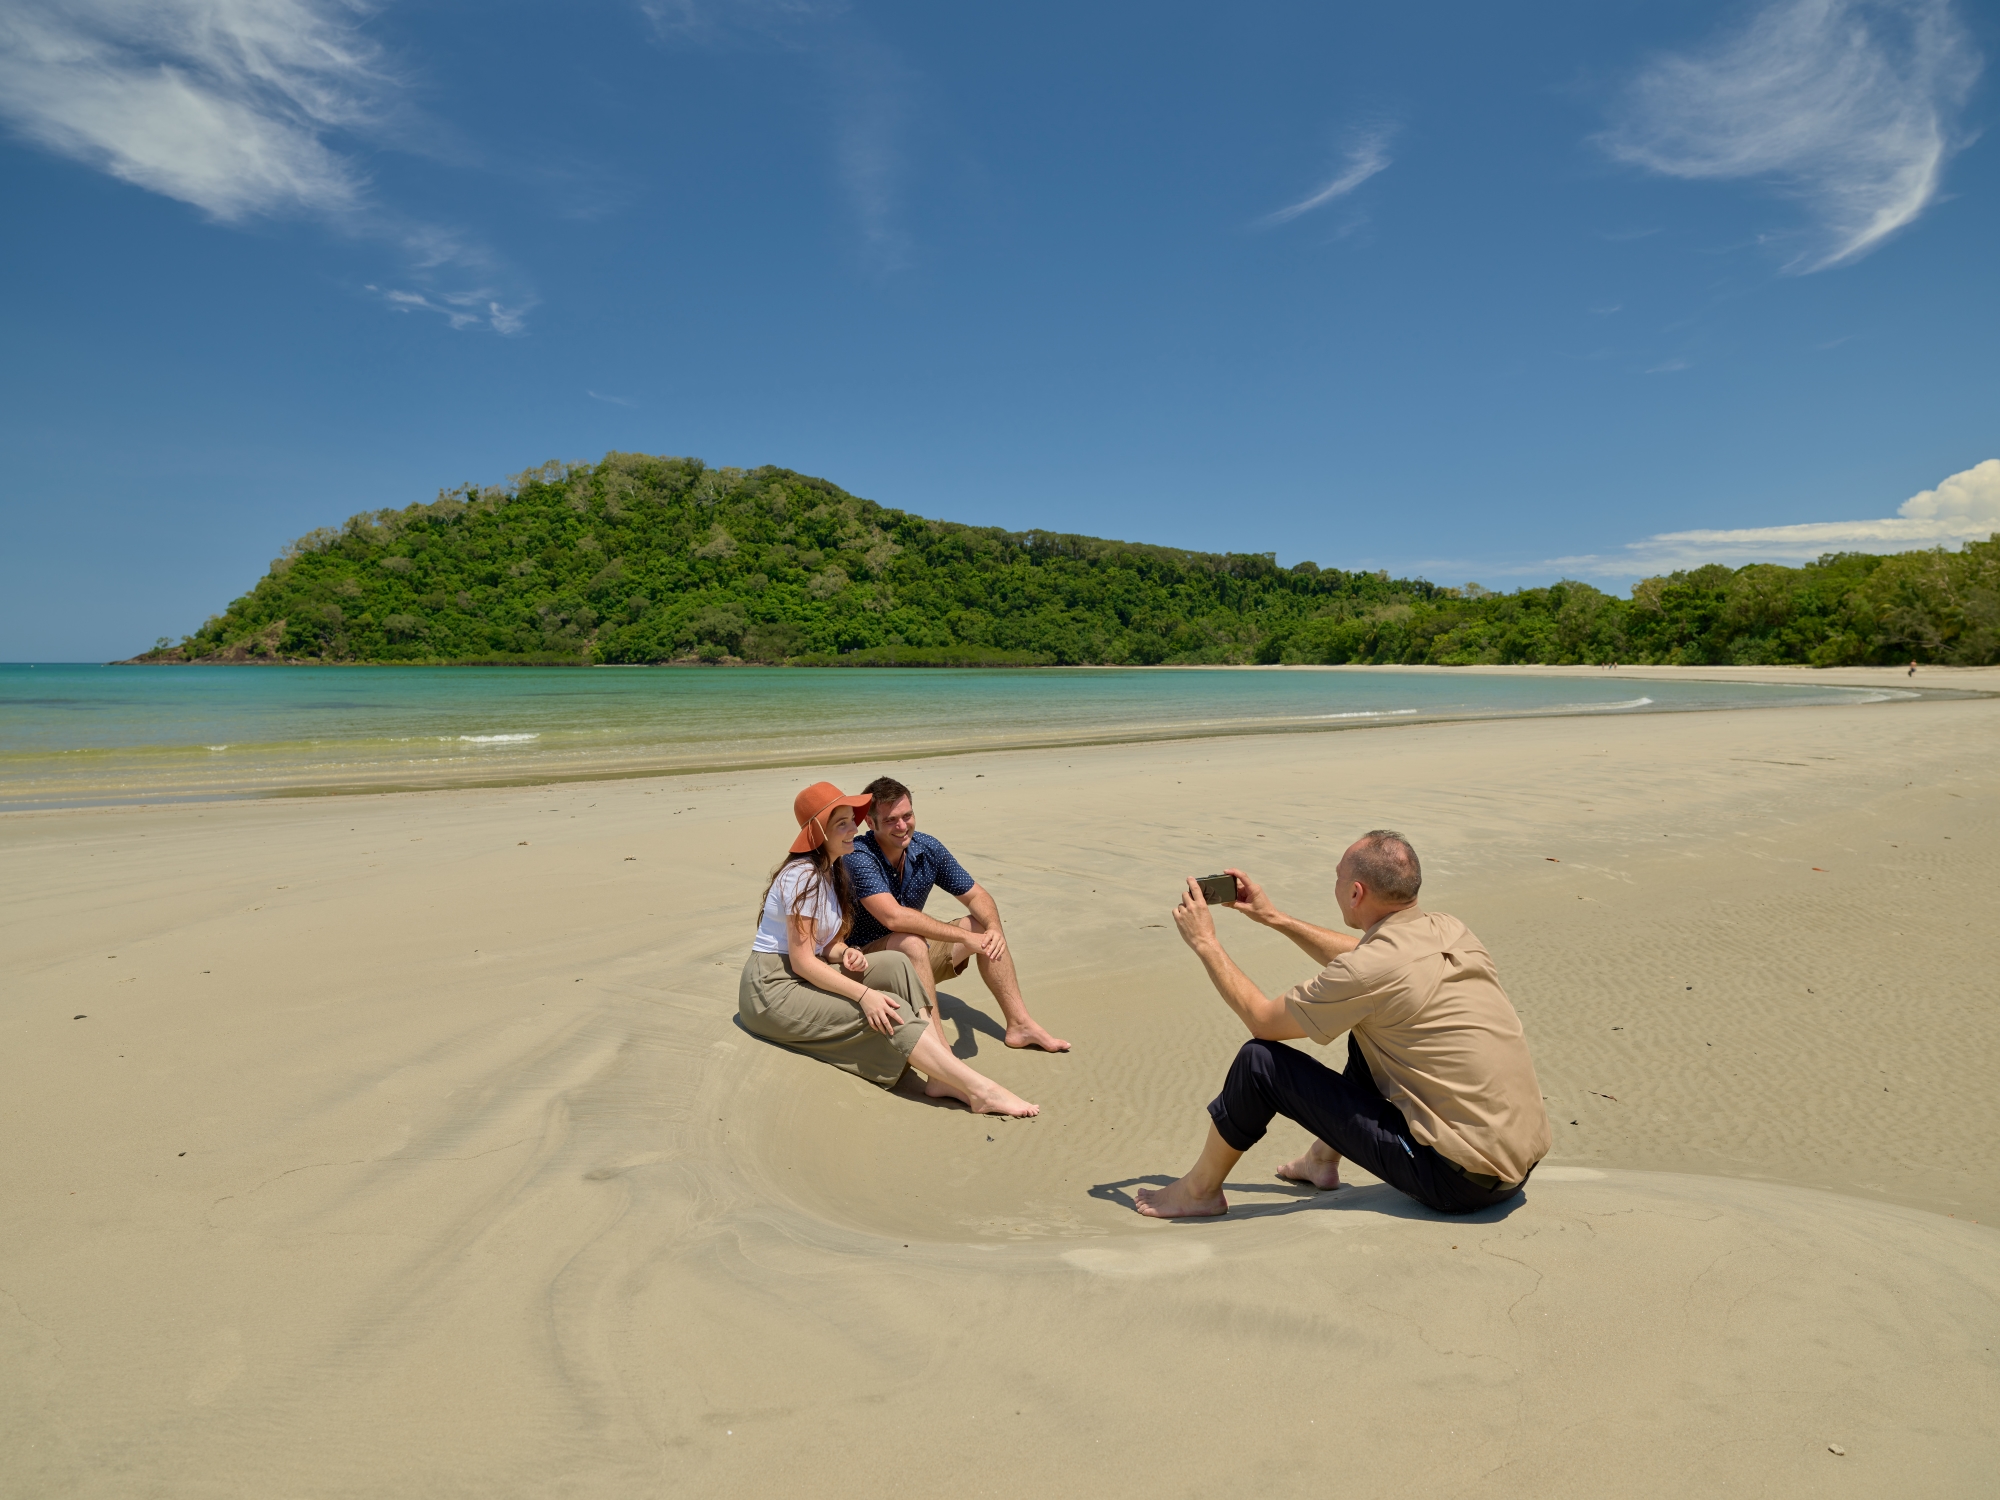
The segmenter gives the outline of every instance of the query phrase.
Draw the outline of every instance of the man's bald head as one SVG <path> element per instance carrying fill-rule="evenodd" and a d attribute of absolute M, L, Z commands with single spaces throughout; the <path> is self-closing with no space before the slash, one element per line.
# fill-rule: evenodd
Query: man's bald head
<path fill-rule="evenodd" d="M 1393 830 L 1380 829 L 1367 832 L 1345 852 L 1341 860 L 1342 878 L 1360 881 L 1374 898 L 1389 906 L 1406 906 L 1416 902 L 1422 883 L 1421 866 L 1415 851 L 1406 838 Z"/>

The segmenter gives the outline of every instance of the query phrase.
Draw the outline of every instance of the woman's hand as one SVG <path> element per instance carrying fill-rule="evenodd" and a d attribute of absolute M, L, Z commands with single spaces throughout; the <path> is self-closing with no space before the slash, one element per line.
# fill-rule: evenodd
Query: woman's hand
<path fill-rule="evenodd" d="M 844 943 L 829 946 L 823 955 L 816 951 L 814 921 L 795 915 L 788 918 L 789 955 L 795 976 L 813 987 L 858 1004 L 869 1027 L 887 1036 L 904 1022 L 897 999 L 866 986 L 867 957 Z M 860 996 L 848 995 L 847 984 L 862 979 Z"/>
<path fill-rule="evenodd" d="M 899 1002 L 895 997 L 870 988 L 864 988 L 858 1002 L 867 1024 L 881 1034 L 891 1035 L 902 1022 Z"/>

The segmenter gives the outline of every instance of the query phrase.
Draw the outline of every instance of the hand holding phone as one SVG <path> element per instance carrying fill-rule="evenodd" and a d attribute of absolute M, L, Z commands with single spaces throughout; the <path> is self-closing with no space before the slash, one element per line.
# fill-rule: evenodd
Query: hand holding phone
<path fill-rule="evenodd" d="M 1198 878 L 1197 883 L 1204 901 L 1210 906 L 1232 906 L 1239 900 L 1236 877 L 1229 874 L 1218 874 Z"/>

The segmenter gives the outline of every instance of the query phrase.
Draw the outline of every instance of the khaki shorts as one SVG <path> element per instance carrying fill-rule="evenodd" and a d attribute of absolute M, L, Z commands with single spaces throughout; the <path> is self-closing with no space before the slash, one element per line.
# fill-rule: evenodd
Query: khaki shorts
<path fill-rule="evenodd" d="M 969 927 L 965 927 L 965 938 L 955 941 L 932 939 L 926 940 L 931 973 L 934 984 L 962 975 L 970 963 L 972 955 L 969 948 L 965 956 L 954 961 L 952 951 L 973 936 Z M 891 939 L 885 936 L 868 945 L 864 951 L 870 953 L 880 952 Z M 961 926 L 957 921 L 946 925 Z"/>
<path fill-rule="evenodd" d="M 933 939 L 927 940 L 933 983 L 939 983 L 963 974 L 972 959 L 970 951 L 954 962 L 952 953 L 961 943 Z"/>

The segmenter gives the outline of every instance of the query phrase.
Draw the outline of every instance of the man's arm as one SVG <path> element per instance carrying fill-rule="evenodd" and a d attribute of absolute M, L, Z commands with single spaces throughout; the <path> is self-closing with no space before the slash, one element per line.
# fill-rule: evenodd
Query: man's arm
<path fill-rule="evenodd" d="M 1302 1039 L 1306 1034 L 1281 1001 L 1265 996 L 1226 953 L 1215 933 L 1211 913 L 1193 879 L 1188 880 L 1189 893 L 1173 911 L 1177 929 L 1204 966 L 1218 993 L 1238 1016 L 1253 1037 L 1266 1040 Z"/>
<path fill-rule="evenodd" d="M 1323 965 L 1357 947 L 1360 940 L 1354 935 L 1320 927 L 1282 913 L 1274 913 L 1273 919 L 1263 924 L 1283 934 L 1310 956 Z"/>
<path fill-rule="evenodd" d="M 1359 939 L 1347 933 L 1321 927 L 1287 915 L 1276 908 L 1261 887 L 1242 871 L 1230 867 L 1224 871 L 1237 879 L 1240 899 L 1232 904 L 1234 908 L 1252 919 L 1284 935 L 1322 965 L 1358 947 Z"/>
<path fill-rule="evenodd" d="M 861 898 L 861 904 L 879 924 L 890 932 L 909 933 L 927 939 L 954 943 L 966 941 L 969 935 L 964 930 L 936 920 L 919 911 L 904 907 L 893 894 L 881 893 Z"/>
<path fill-rule="evenodd" d="M 975 883 L 966 892 L 953 896 L 966 907 L 977 929 L 970 939 L 971 945 L 981 951 L 990 960 L 999 960 L 1006 953 L 1006 942 L 996 902 L 982 886 Z M 960 934 L 958 941 L 968 941 L 962 929 L 953 929 Z"/>

